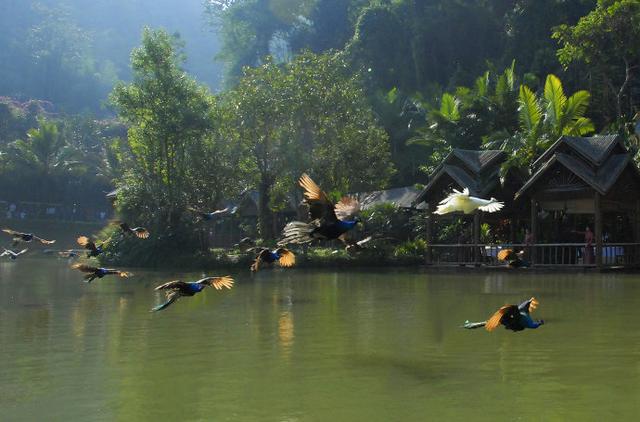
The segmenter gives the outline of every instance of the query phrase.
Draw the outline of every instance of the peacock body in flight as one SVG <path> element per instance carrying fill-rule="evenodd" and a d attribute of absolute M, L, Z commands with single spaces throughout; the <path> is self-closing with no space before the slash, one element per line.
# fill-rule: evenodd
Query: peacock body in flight
<path fill-rule="evenodd" d="M 251 271 L 256 272 L 260 269 L 263 264 L 272 264 L 276 261 L 282 267 L 291 267 L 295 265 L 295 255 L 288 249 L 280 247 L 273 251 L 266 248 L 262 248 L 256 257 L 255 261 L 251 266 Z"/>
<path fill-rule="evenodd" d="M 31 233 L 25 233 L 17 231 L 10 229 L 3 229 L 2 231 L 12 236 L 13 240 L 13 247 L 17 246 L 20 242 L 28 243 L 34 240 L 38 241 L 43 244 L 51 244 L 55 243 L 55 240 L 46 240 L 35 235 Z"/>
<path fill-rule="evenodd" d="M 193 296 L 203 290 L 207 286 L 215 288 L 217 290 L 221 290 L 224 288 L 231 289 L 235 281 L 229 276 L 222 276 L 220 277 L 206 277 L 197 281 L 191 282 L 185 282 L 178 280 L 168 282 L 156 287 L 155 290 L 158 291 L 162 290 L 166 291 L 166 301 L 158 306 L 154 307 L 151 311 L 153 312 L 165 309 L 181 297 L 186 296 Z"/>
<path fill-rule="evenodd" d="M 525 329 L 535 329 L 544 324 L 544 320 L 532 320 L 530 312 L 537 308 L 539 302 L 533 297 L 517 305 L 506 305 L 502 307 L 491 316 L 487 321 L 477 322 L 472 322 L 466 321 L 462 327 L 469 329 L 474 329 L 484 327 L 488 331 L 494 331 L 498 326 L 503 325 L 506 329 L 514 331 L 521 331 Z"/>
<path fill-rule="evenodd" d="M 282 238 L 278 244 L 285 245 L 290 243 L 299 244 L 309 243 L 314 240 L 328 240 L 339 239 L 344 242 L 344 234 L 356 227 L 360 219 L 356 216 L 360 209 L 359 202 L 354 198 L 346 196 L 334 205 L 327 195 L 306 173 L 299 178 L 299 184 L 304 190 L 304 200 L 309 208 L 309 215 L 311 222 L 307 223 L 298 221 L 289 222 L 284 228 Z"/>
<path fill-rule="evenodd" d="M 88 283 L 92 282 L 96 278 L 102 278 L 108 275 L 116 275 L 122 278 L 128 278 L 131 274 L 125 271 L 113 269 L 99 267 L 95 267 L 84 264 L 75 264 L 70 268 L 76 269 L 84 273 L 84 281 Z"/>

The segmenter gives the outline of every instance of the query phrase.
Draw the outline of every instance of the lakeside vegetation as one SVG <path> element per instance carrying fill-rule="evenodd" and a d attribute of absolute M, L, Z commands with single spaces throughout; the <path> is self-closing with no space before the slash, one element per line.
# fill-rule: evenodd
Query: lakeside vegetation
<path fill-rule="evenodd" d="M 302 172 L 308 172 L 336 200 L 341 194 L 423 183 L 451 148 L 501 149 L 510 154 L 502 172 L 515 168 L 526 173 L 534 159 L 562 134 L 619 133 L 638 159 L 640 140 L 634 129 L 640 104 L 640 0 L 514 1 L 486 2 L 323 0 L 270 3 L 264 0 L 205 1 L 202 11 L 222 37 L 221 59 L 226 66 L 225 89 L 216 93 L 185 70 L 184 40 L 161 29 L 144 29 L 141 45 L 131 53 L 131 72 L 120 82 L 98 69 L 80 27 L 71 17 L 48 9 L 48 17 L 29 26 L 33 63 L 21 56 L 6 57 L 29 68 L 46 67 L 45 83 L 22 91 L 17 83 L 0 88 L 0 200 L 105 204 L 104 193 L 119 187 L 115 207 L 121 219 L 147 227 L 153 233 L 143 250 L 133 255 L 132 238 L 109 244 L 105 260 L 125 264 L 124 255 L 139 265 L 154 265 L 169 258 L 220 261 L 201 238 L 201 231 L 188 206 L 212 210 L 250 190 L 259 193 L 255 235 L 271 246 L 279 234 L 273 217 L 290 202 L 302 199 L 295 182 Z M 406 219 L 400 210 L 391 209 L 366 218 L 364 230 L 399 240 L 380 253 L 392 262 L 396 256 L 421 256 L 422 223 L 418 217 Z M 71 99 L 62 95 L 75 90 L 51 90 L 65 85 L 90 87 Z M 3 31 L 0 41 L 8 45 L 16 35 Z M 66 42 L 48 46 L 46 33 Z M 94 105 L 108 98 L 109 110 L 99 111 Z M 320 249 L 313 258 L 322 261 L 327 253 Z M 404 219 L 402 230 L 388 222 Z M 106 228 L 100 237 L 107 238 L 113 228 Z M 325 260 L 341 259 L 342 252 Z M 76 75 L 68 69 L 86 69 Z"/>

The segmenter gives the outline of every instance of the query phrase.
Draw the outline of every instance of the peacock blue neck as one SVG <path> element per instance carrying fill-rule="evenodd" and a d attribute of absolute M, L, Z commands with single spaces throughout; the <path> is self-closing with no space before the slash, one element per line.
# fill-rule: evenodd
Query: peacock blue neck
<path fill-rule="evenodd" d="M 194 283 L 190 283 L 190 290 L 195 293 L 202 291 L 205 287 L 205 285 L 204 284 Z"/>
<path fill-rule="evenodd" d="M 344 229 L 342 230 L 347 231 L 353 228 L 357 223 L 357 221 L 355 220 L 349 220 L 341 221 L 343 220 L 338 220 L 337 224 L 339 228 Z"/>
<path fill-rule="evenodd" d="M 528 313 L 522 312 L 521 311 L 521 315 L 524 325 L 528 328 L 534 329 L 539 327 L 542 323 L 538 321 L 534 321 Z"/>

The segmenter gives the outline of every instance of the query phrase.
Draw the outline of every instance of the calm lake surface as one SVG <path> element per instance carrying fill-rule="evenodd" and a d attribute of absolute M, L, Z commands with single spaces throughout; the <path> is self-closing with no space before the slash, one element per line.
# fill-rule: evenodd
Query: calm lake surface
<path fill-rule="evenodd" d="M 15 262 L 0 262 L 0 420 L 121 420 L 294 421 L 379 421 L 472 420 L 510 421 L 591 420 L 638 420 L 640 407 L 640 276 L 620 274 L 538 274 L 523 272 L 432 274 L 416 271 L 341 272 L 293 270 L 265 270 L 254 276 L 247 271 L 231 273 L 238 280 L 233 290 L 221 292 L 209 289 L 194 298 L 183 298 L 163 312 L 152 313 L 148 310 L 163 298 L 152 290 L 157 284 L 179 278 L 192 281 L 202 275 L 136 271 L 132 279 L 103 278 L 87 286 L 65 260 L 26 257 Z M 466 320 L 484 320 L 501 305 L 526 299 L 533 295 L 541 301 L 534 315 L 548 323 L 539 329 L 515 333 L 500 329 L 493 333 L 458 328 Z"/>

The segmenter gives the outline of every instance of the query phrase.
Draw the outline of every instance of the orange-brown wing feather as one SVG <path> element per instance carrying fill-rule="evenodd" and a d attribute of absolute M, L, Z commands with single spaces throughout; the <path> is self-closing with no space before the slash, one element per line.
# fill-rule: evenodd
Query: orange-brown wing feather
<path fill-rule="evenodd" d="M 295 254 L 292 252 L 286 249 L 284 249 L 284 250 L 280 252 L 279 265 L 283 267 L 291 267 L 295 265 Z"/>
<path fill-rule="evenodd" d="M 3 229 L 2 231 L 8 234 L 13 235 L 18 235 L 22 233 L 9 229 Z"/>
<path fill-rule="evenodd" d="M 303 173 L 299 180 L 299 184 L 304 190 L 304 194 L 305 198 L 309 201 L 319 201 L 327 203 L 331 203 L 331 202 L 325 192 L 305 173 Z"/>
<path fill-rule="evenodd" d="M 57 241 L 55 240 L 48 240 L 41 238 L 37 236 L 34 236 L 34 238 L 43 244 L 53 244 Z"/>
<path fill-rule="evenodd" d="M 211 281 L 210 282 L 211 286 L 218 290 L 220 290 L 224 288 L 230 289 L 233 287 L 234 281 L 232 277 L 228 276 L 222 276 L 220 277 L 211 277 Z"/>
<path fill-rule="evenodd" d="M 533 297 L 530 299 L 531 301 L 529 305 L 529 312 L 533 311 L 534 310 L 538 307 L 539 303 L 537 299 L 534 297 Z"/>
<path fill-rule="evenodd" d="M 498 253 L 497 258 L 500 262 L 501 261 L 511 260 L 513 256 L 514 252 L 512 249 L 503 249 Z"/>
<path fill-rule="evenodd" d="M 150 235 L 150 234 L 145 228 L 141 227 L 137 227 L 132 229 L 131 229 L 138 238 L 143 239 L 147 239 Z"/>
<path fill-rule="evenodd" d="M 500 324 L 501 320 L 505 313 L 512 305 L 506 305 L 502 307 L 490 317 L 485 325 L 485 329 L 488 331 L 492 331 L 496 329 Z"/>
<path fill-rule="evenodd" d="M 353 197 L 345 196 L 334 206 L 336 217 L 340 220 L 344 220 L 355 215 L 360 211 L 360 205 L 357 199 Z"/>
<path fill-rule="evenodd" d="M 81 246 L 85 247 L 86 246 L 90 243 L 90 239 L 88 237 L 84 236 L 81 236 L 77 238 L 77 243 Z"/>

